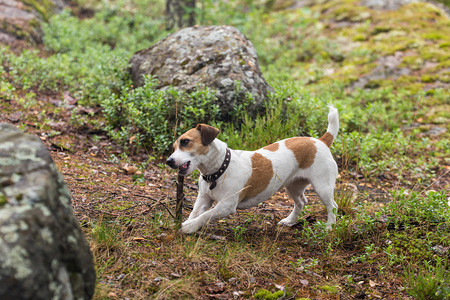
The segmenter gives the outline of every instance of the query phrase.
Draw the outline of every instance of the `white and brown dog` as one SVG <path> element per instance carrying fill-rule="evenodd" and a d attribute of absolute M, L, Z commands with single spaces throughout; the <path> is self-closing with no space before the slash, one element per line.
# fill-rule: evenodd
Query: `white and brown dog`
<path fill-rule="evenodd" d="M 254 151 L 230 150 L 225 142 L 215 139 L 220 131 L 212 126 L 201 124 L 181 135 L 174 143 L 174 153 L 168 158 L 167 163 L 171 168 L 178 169 L 180 174 L 187 175 L 197 168 L 201 172 L 198 195 L 192 211 L 188 219 L 182 223 L 182 233 L 192 233 L 198 230 L 207 223 L 235 213 L 237 209 L 244 209 L 252 207 L 269 198 L 284 185 L 294 201 L 294 209 L 287 218 L 281 220 L 278 224 L 289 226 L 294 225 L 300 212 L 307 203 L 304 193 L 305 188 L 311 183 L 327 210 L 328 215 L 327 226 L 328 230 L 336 221 L 337 205 L 333 197 L 335 182 L 338 173 L 338 169 L 330 151 L 330 147 L 339 130 L 338 110 L 330 106 L 327 132 L 319 139 L 308 137 L 294 137 L 279 141 Z M 215 206 L 211 209 L 213 202 L 217 202 Z"/>

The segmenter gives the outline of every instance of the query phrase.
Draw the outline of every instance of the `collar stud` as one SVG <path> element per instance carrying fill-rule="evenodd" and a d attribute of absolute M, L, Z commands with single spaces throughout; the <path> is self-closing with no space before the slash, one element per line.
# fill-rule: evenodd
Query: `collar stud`
<path fill-rule="evenodd" d="M 225 158 L 221 166 L 218 171 L 212 174 L 206 175 L 202 175 L 202 177 L 206 182 L 210 183 L 210 190 L 214 189 L 215 188 L 217 184 L 216 180 L 225 172 L 230 162 L 231 154 L 231 152 L 229 148 L 227 148 Z"/>

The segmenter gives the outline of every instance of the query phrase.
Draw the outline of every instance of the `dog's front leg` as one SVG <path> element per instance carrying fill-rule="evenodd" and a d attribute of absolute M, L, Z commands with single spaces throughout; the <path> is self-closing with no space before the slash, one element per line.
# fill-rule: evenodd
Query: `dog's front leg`
<path fill-rule="evenodd" d="M 234 199 L 228 199 L 224 200 L 218 202 L 215 207 L 209 210 L 204 212 L 196 217 L 192 219 L 188 219 L 188 220 L 182 223 L 181 231 L 186 234 L 193 233 L 197 231 L 206 224 L 211 221 L 217 220 L 225 217 L 236 212 L 236 208 L 238 203 L 238 198 Z"/>
<path fill-rule="evenodd" d="M 191 220 L 202 214 L 204 212 L 211 208 L 213 201 L 207 194 L 203 193 L 200 192 L 197 197 L 196 201 L 195 201 L 193 209 L 189 216 L 187 220 Z"/>

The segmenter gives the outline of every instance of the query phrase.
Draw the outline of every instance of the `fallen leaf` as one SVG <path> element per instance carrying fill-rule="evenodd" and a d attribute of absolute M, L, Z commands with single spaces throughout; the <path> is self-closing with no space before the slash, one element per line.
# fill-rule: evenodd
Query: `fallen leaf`
<path fill-rule="evenodd" d="M 142 241 L 146 239 L 142 237 L 133 237 L 133 241 Z"/>
<path fill-rule="evenodd" d="M 16 112 L 12 114 L 7 117 L 8 119 L 9 120 L 14 123 L 14 122 L 18 122 L 21 118 L 22 117 L 22 113 L 20 112 Z"/>
<path fill-rule="evenodd" d="M 122 169 L 126 171 L 128 175 L 129 174 L 131 175 L 134 174 L 138 171 L 138 168 L 135 166 L 126 164 L 123 167 L 122 165 Z"/>
<path fill-rule="evenodd" d="M 207 287 L 207 291 L 212 294 L 218 294 L 223 292 L 224 290 L 224 286 L 225 286 L 223 282 L 215 282 L 213 286 L 209 286 Z"/>
<path fill-rule="evenodd" d="M 370 280 L 369 279 L 369 283 L 370 287 L 375 287 L 377 285 L 374 281 Z"/>
<path fill-rule="evenodd" d="M 108 297 L 113 298 L 113 297 L 117 297 L 117 294 L 113 292 L 109 292 L 108 295 Z"/>
<path fill-rule="evenodd" d="M 63 98 L 66 103 L 70 105 L 72 105 L 76 104 L 78 100 L 71 96 L 70 92 L 66 91 L 65 91 L 63 95 Z"/>

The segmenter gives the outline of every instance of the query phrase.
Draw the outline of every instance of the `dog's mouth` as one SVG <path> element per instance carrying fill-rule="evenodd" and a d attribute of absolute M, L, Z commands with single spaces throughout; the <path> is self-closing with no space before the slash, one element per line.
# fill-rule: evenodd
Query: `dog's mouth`
<path fill-rule="evenodd" d="M 190 166 L 190 163 L 192 162 L 188 161 L 186 163 L 182 164 L 179 168 L 179 173 L 183 175 L 186 174 Z"/>

